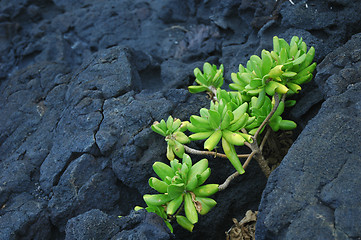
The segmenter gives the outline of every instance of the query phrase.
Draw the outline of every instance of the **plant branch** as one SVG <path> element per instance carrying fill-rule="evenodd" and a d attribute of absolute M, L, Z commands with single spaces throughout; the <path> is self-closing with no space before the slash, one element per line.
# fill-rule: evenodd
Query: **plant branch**
<path fill-rule="evenodd" d="M 227 178 L 223 184 L 219 185 L 218 190 L 221 191 L 227 188 L 231 181 L 235 178 L 240 175 L 238 171 L 234 173 Z M 256 151 L 253 151 L 249 156 L 243 165 L 243 168 L 246 169 L 251 160 L 256 153 Z"/>
<path fill-rule="evenodd" d="M 208 87 L 212 100 L 214 101 L 218 101 L 217 96 L 217 90 L 214 86 L 210 86 Z"/>
<path fill-rule="evenodd" d="M 271 132 L 271 130 L 272 129 L 268 128 L 264 137 L 263 138 L 259 148 L 261 153 L 262 151 L 263 153 L 263 148 L 266 142 L 266 141 L 268 138 Z"/>
<path fill-rule="evenodd" d="M 216 157 L 226 158 L 228 157 L 224 154 L 210 151 L 202 151 L 194 149 L 185 145 L 183 145 L 186 152 L 197 155 L 208 155 Z M 250 154 L 238 154 L 237 156 L 241 158 L 248 158 Z"/>

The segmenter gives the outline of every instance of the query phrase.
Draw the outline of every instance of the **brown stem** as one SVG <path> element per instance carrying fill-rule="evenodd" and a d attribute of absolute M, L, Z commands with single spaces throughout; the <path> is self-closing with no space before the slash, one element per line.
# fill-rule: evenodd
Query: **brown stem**
<path fill-rule="evenodd" d="M 221 191 L 227 188 L 231 181 L 235 178 L 240 175 L 238 171 L 236 172 L 231 175 L 225 180 L 223 184 L 219 185 L 218 190 Z M 243 165 L 243 168 L 246 169 L 251 160 L 256 153 L 254 150 L 249 156 Z"/>
<path fill-rule="evenodd" d="M 255 158 L 261 168 L 262 171 L 266 177 L 267 178 L 268 178 L 271 172 L 271 170 L 269 166 L 268 165 L 268 164 L 263 155 L 261 152 L 257 152 Z"/>
<path fill-rule="evenodd" d="M 224 154 L 210 151 L 202 151 L 191 148 L 185 145 L 183 145 L 186 152 L 197 155 L 208 155 L 216 157 L 226 158 L 228 157 Z M 248 158 L 250 154 L 238 154 L 237 156 L 241 158 Z"/>
<path fill-rule="evenodd" d="M 266 142 L 266 141 L 268 138 L 271 132 L 271 130 L 272 129 L 268 128 L 264 137 L 263 138 L 259 148 L 261 153 L 262 151 L 263 153 L 263 148 Z"/>
<path fill-rule="evenodd" d="M 217 89 L 213 86 L 209 86 L 208 89 L 210 90 L 210 94 L 213 101 L 218 101 L 217 96 Z"/>

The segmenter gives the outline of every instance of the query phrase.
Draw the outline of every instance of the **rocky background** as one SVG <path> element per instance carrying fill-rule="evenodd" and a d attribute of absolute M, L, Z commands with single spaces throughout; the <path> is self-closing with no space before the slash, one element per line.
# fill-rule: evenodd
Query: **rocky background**
<path fill-rule="evenodd" d="M 361 239 L 361 176 L 361 28 L 361 5 L 358 1 L 344 0 L 310 0 L 306 1 L 268 0 L 189 0 L 111 0 L 107 1 L 87 0 L 0 0 L 0 239 L 225 239 L 225 232 L 233 225 L 232 218 L 242 219 L 247 210 L 259 210 L 256 232 L 257 239 Z M 287 114 L 300 125 L 294 133 L 296 140 L 281 164 L 271 175 L 268 182 L 254 162 L 250 165 L 246 174 L 233 181 L 228 190 L 214 195 L 218 205 L 197 223 L 192 234 L 176 226 L 173 236 L 157 215 L 132 210 L 136 205 L 145 206 L 141 195 L 152 192 L 147 181 L 154 174 L 151 167 L 154 161 L 166 161 L 164 139 L 150 130 L 152 122 L 169 116 L 185 119 L 209 104 L 204 94 L 192 95 L 185 88 L 193 82 L 193 68 L 202 66 L 205 61 L 225 65 L 225 79 L 229 84 L 231 72 L 236 72 L 239 63 L 245 64 L 251 55 L 272 47 L 272 38 L 276 35 L 289 41 L 293 34 L 302 37 L 309 46 L 315 46 L 318 65 L 316 79 L 305 86 L 298 98 L 298 104 Z M 222 183 L 234 170 L 220 159 L 210 159 L 212 174 L 209 182 Z"/>

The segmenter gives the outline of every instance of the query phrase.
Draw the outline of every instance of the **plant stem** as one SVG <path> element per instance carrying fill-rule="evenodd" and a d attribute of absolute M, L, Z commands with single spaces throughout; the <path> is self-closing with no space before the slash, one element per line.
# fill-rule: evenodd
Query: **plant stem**
<path fill-rule="evenodd" d="M 213 101 L 218 101 L 217 96 L 217 89 L 213 86 L 209 86 L 208 89 L 210 90 L 211 96 Z"/>
<path fill-rule="evenodd" d="M 227 178 L 223 184 L 219 185 L 218 189 L 220 190 L 218 191 L 221 191 L 227 188 L 231 181 L 235 178 L 240 175 L 238 171 L 237 171 L 231 175 Z M 253 157 L 256 153 L 254 150 L 249 156 L 243 165 L 243 168 L 246 169 L 249 163 Z"/>
<path fill-rule="evenodd" d="M 216 157 L 226 158 L 228 157 L 224 154 L 210 151 L 202 151 L 194 149 L 185 145 L 183 145 L 186 152 L 197 155 L 208 155 Z M 238 154 L 237 156 L 241 158 L 248 158 L 250 154 Z"/>
<path fill-rule="evenodd" d="M 263 152 L 263 148 L 266 142 L 266 141 L 268 138 L 271 132 L 271 130 L 272 129 L 268 128 L 264 137 L 263 138 L 259 148 L 261 152 Z"/>

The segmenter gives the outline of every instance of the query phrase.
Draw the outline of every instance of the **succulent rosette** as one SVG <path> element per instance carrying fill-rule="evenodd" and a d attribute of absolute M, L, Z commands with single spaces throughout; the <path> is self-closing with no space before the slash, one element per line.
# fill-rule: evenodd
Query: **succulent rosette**
<path fill-rule="evenodd" d="M 188 137 L 193 141 L 206 139 L 204 143 L 204 149 L 211 151 L 215 148 L 220 141 L 222 141 L 222 147 L 224 152 L 231 163 L 240 174 L 244 174 L 244 170 L 238 157 L 234 146 L 242 146 L 246 142 L 253 142 L 251 135 L 243 133 L 240 130 L 253 122 L 255 118 L 250 118 L 248 112 L 248 102 L 242 102 L 242 96 L 238 93 L 229 93 L 223 90 L 219 90 L 217 93 L 217 99 L 221 100 L 214 102 L 212 101 L 209 109 L 204 108 L 200 109 L 200 116 L 194 115 L 190 116 L 190 122 L 187 126 L 188 130 L 194 133 Z"/>
<path fill-rule="evenodd" d="M 193 230 L 194 224 L 198 222 L 198 214 L 203 215 L 207 213 L 216 205 L 216 201 L 208 197 L 218 192 L 218 184 L 209 184 L 203 185 L 210 175 L 211 171 L 208 165 L 208 159 L 202 159 L 193 165 L 190 156 L 184 153 L 181 164 L 177 159 L 170 160 L 170 165 L 160 162 L 155 162 L 153 165 L 153 169 L 159 178 L 153 177 L 149 178 L 149 185 L 154 189 L 160 193 L 158 194 L 147 194 L 142 197 L 148 206 L 147 210 L 151 212 L 155 212 L 165 220 L 168 226 L 172 229 L 169 223 L 170 218 L 175 217 L 179 225 L 190 231 Z M 180 215 L 181 205 L 183 204 L 185 216 Z"/>
<path fill-rule="evenodd" d="M 165 137 L 165 141 L 167 142 L 167 153 L 166 155 L 169 160 L 173 160 L 177 156 L 181 159 L 185 151 L 183 144 L 189 143 L 190 139 L 184 134 L 184 131 L 187 130 L 187 122 L 182 122 L 178 119 L 173 119 L 173 117 L 169 116 L 166 122 L 163 119 L 159 122 L 154 122 L 151 127 L 153 131 Z"/>
<path fill-rule="evenodd" d="M 194 70 L 194 74 L 196 78 L 195 81 L 198 85 L 189 86 L 188 88 L 191 93 L 197 93 L 205 91 L 209 91 L 211 92 L 215 89 L 219 88 L 223 85 L 224 79 L 223 80 L 223 75 L 224 69 L 222 64 L 218 70 L 216 65 L 212 65 L 206 62 L 203 66 L 203 74 L 202 72 L 199 68 L 195 68 Z"/>
<path fill-rule="evenodd" d="M 289 45 L 283 38 L 274 37 L 273 42 L 274 50 L 270 52 L 266 50 L 263 50 L 260 57 L 253 55 L 247 63 L 246 68 L 240 64 L 238 73 L 232 73 L 231 76 L 233 82 L 229 86 L 232 90 L 236 90 L 240 91 L 244 99 L 251 100 L 251 97 L 266 93 L 271 97 L 275 94 L 291 94 L 298 93 L 301 89 L 300 84 L 306 83 L 311 80 L 313 76 L 312 73 L 315 69 L 316 63 L 311 64 L 315 54 L 315 50 L 312 46 L 307 52 L 307 46 L 305 42 L 294 35 Z"/>

